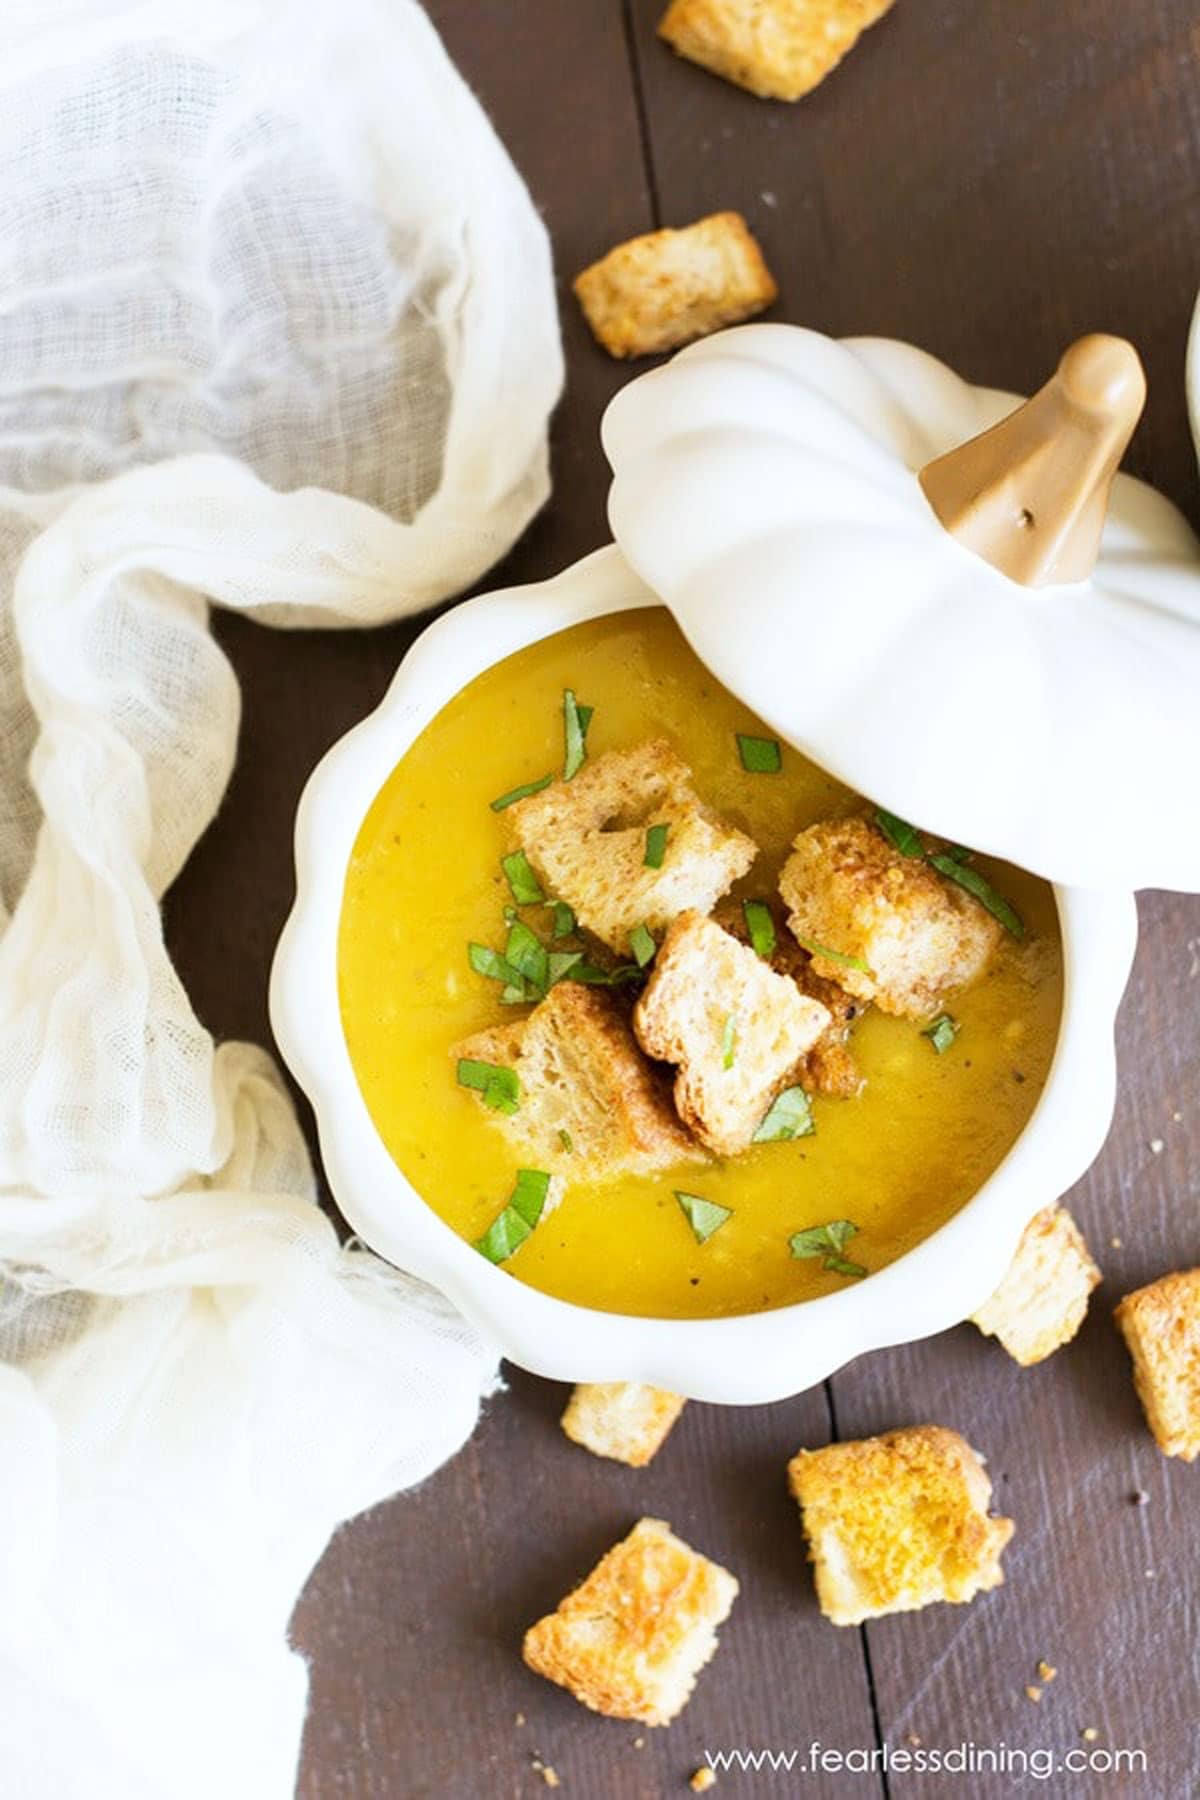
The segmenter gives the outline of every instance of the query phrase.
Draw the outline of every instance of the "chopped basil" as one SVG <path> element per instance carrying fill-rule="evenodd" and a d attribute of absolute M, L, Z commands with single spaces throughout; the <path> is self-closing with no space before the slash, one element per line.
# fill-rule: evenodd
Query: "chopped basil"
<path fill-rule="evenodd" d="M 743 903 L 743 912 L 752 947 L 758 956 L 765 959 L 771 957 L 775 950 L 777 941 L 774 921 L 769 907 L 761 901 L 748 900 Z"/>
<path fill-rule="evenodd" d="M 527 924 L 519 918 L 511 925 L 504 954 L 505 961 L 523 977 L 530 985 L 544 993 L 549 985 L 549 971 L 547 951 L 539 938 Z"/>
<path fill-rule="evenodd" d="M 546 897 L 540 884 L 523 851 L 517 850 L 501 859 L 501 865 L 516 904 L 525 905 L 543 903 Z"/>
<path fill-rule="evenodd" d="M 523 799 L 543 790 L 550 785 L 554 778 L 552 772 L 534 781 L 519 786 L 509 791 L 490 803 L 491 810 L 498 812 Z"/>
<path fill-rule="evenodd" d="M 663 864 L 670 826 L 666 823 L 657 823 L 647 829 L 644 859 L 644 866 L 654 869 L 660 869 Z"/>
<path fill-rule="evenodd" d="M 657 950 L 657 944 L 651 932 L 644 922 L 640 922 L 630 933 L 630 948 L 639 969 L 645 967 L 653 960 Z"/>
<path fill-rule="evenodd" d="M 781 747 L 778 741 L 741 733 L 736 734 L 742 768 L 749 772 L 758 773 L 779 773 L 782 767 Z"/>
<path fill-rule="evenodd" d="M 838 965 L 856 970 L 871 977 L 872 972 L 868 964 L 862 959 L 835 950 L 809 939 L 798 937 L 797 942 L 813 956 L 819 956 Z"/>
<path fill-rule="evenodd" d="M 584 961 L 577 964 L 570 972 L 570 979 L 589 985 L 613 987 L 641 979 L 643 970 L 636 964 L 621 965 L 612 970 L 606 970 L 596 965 Z"/>
<path fill-rule="evenodd" d="M 858 1227 L 849 1220 L 836 1220 L 798 1232 L 789 1239 L 789 1246 L 792 1256 L 798 1259 L 821 1259 L 823 1269 L 856 1278 L 863 1278 L 868 1273 L 864 1267 L 844 1258 L 841 1253 L 847 1241 L 858 1232 Z"/>
<path fill-rule="evenodd" d="M 473 1059 L 459 1059 L 457 1065 L 457 1079 L 459 1084 L 479 1092 L 486 1106 L 493 1110 L 510 1115 L 519 1110 L 520 1083 L 516 1071 L 507 1067 Z"/>
<path fill-rule="evenodd" d="M 563 781 L 571 781 L 585 762 L 586 755 L 586 735 L 594 708 L 578 705 L 573 689 L 564 689 L 563 704 L 564 726 L 564 758 Z"/>
<path fill-rule="evenodd" d="M 468 962 L 474 971 L 490 979 L 500 981 L 515 987 L 524 987 L 523 975 L 493 948 L 474 942 L 468 942 Z"/>
<path fill-rule="evenodd" d="M 815 1130 L 809 1096 L 802 1086 L 793 1086 L 786 1089 L 778 1095 L 761 1121 L 753 1136 L 753 1142 L 791 1141 L 796 1138 L 812 1134 Z"/>
<path fill-rule="evenodd" d="M 966 865 L 956 854 L 931 854 L 928 859 L 934 868 L 972 894 L 1011 934 L 1019 939 L 1024 936 L 1024 924 L 1015 910 L 987 881 L 977 870 Z"/>
<path fill-rule="evenodd" d="M 907 857 L 924 857 L 925 847 L 919 834 L 912 825 L 883 808 L 877 808 L 874 821 L 894 847 Z"/>
<path fill-rule="evenodd" d="M 929 1039 L 935 1051 L 940 1055 L 945 1053 L 955 1041 L 960 1029 L 958 1022 L 949 1013 L 942 1013 L 930 1025 L 922 1030 L 922 1035 Z"/>
<path fill-rule="evenodd" d="M 549 1190 L 551 1176 L 543 1171 L 518 1169 L 515 1187 L 506 1205 L 483 1236 L 475 1244 L 475 1248 L 491 1262 L 500 1263 L 512 1255 L 528 1238 L 540 1220 Z"/>
<path fill-rule="evenodd" d="M 723 1226 L 732 1215 L 731 1209 L 700 1196 L 676 1190 L 675 1196 L 692 1230 L 698 1244 L 704 1244 Z"/>
<path fill-rule="evenodd" d="M 573 910 L 567 903 L 556 900 L 553 904 L 553 921 L 552 936 L 557 939 L 572 935 L 576 928 L 576 922 Z"/>
<path fill-rule="evenodd" d="M 548 955 L 548 985 L 552 986 L 569 975 L 582 959 L 583 952 L 552 952 Z"/>
<path fill-rule="evenodd" d="M 560 1142 L 564 1151 L 568 1154 L 573 1154 L 574 1148 L 572 1136 L 566 1128 L 560 1128 L 558 1133 Z"/>
<path fill-rule="evenodd" d="M 724 1070 L 729 1071 L 734 1067 L 737 1043 L 737 1022 L 735 1014 L 729 1014 L 725 1020 L 722 1035 L 722 1062 Z"/>

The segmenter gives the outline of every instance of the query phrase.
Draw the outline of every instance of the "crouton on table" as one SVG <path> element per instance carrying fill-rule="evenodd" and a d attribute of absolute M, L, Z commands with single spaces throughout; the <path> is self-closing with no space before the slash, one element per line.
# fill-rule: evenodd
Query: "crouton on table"
<path fill-rule="evenodd" d="M 1073 1218 L 1063 1207 L 1053 1206 L 1041 1210 L 1025 1229 L 1012 1262 L 1001 1284 L 972 1320 L 986 1336 L 995 1336 L 1017 1363 L 1027 1367 L 1044 1359 L 1075 1336 L 1086 1314 L 1090 1293 L 1102 1277 Z"/>
<path fill-rule="evenodd" d="M 682 56 L 760 97 L 794 101 L 814 89 L 854 46 L 860 34 L 887 13 L 894 0 L 673 0 L 658 26 L 659 34 Z"/>
<path fill-rule="evenodd" d="M 1171 1273 L 1124 1297 L 1115 1310 L 1115 1317 L 1133 1359 L 1135 1384 L 1153 1435 L 1163 1453 L 1191 1462 L 1200 1454 L 1200 1267 L 1188 1271 Z"/>
<path fill-rule="evenodd" d="M 794 980 L 801 993 L 823 1005 L 831 1016 L 829 1025 L 797 1065 L 793 1079 L 810 1093 L 836 1098 L 849 1098 L 858 1092 L 862 1082 L 849 1042 L 851 1024 L 867 1009 L 867 1003 L 855 999 L 839 984 L 815 973 L 810 954 L 796 943 L 776 906 L 766 901 L 757 901 L 770 914 L 776 943 L 766 960 L 775 971 Z M 741 942 L 749 943 L 750 935 L 742 903 L 727 897 L 713 910 L 713 919 Z"/>
<path fill-rule="evenodd" d="M 801 1508 L 821 1611 L 836 1625 L 854 1625 L 872 1617 L 921 1608 L 935 1601 L 964 1602 L 1004 1581 L 999 1559 L 1014 1530 L 1011 1520 L 988 1517 L 992 1486 L 977 1453 L 956 1431 L 925 1424 L 865 1440 L 837 1443 L 815 1451 L 801 1450 L 789 1465 L 789 1485 Z"/>
<path fill-rule="evenodd" d="M 644 1467 L 658 1451 L 685 1406 L 684 1397 L 641 1383 L 577 1384 L 562 1417 L 562 1427 L 567 1437 L 596 1455 L 622 1462 L 632 1467 Z"/>
<path fill-rule="evenodd" d="M 947 993 L 970 984 L 982 974 L 1001 937 L 1001 926 L 973 896 L 935 871 L 923 858 L 904 855 L 872 824 L 859 816 L 814 824 L 798 836 L 780 877 L 780 892 L 789 910 L 789 925 L 802 947 L 810 949 L 816 972 L 887 1013 L 918 1019 L 929 1015 Z"/>
<path fill-rule="evenodd" d="M 727 211 L 710 215 L 685 228 L 659 230 L 622 242 L 576 277 L 573 288 L 595 337 L 612 356 L 622 358 L 666 351 L 751 317 L 773 303 L 778 291 L 759 247 L 739 212 Z"/>
<path fill-rule="evenodd" d="M 669 929 L 660 946 L 650 979 L 635 1009 L 634 1030 L 647 1054 L 678 1065 L 674 1099 L 679 1114 L 706 1146 L 719 1155 L 732 1155 L 748 1147 L 772 1100 L 830 1023 L 830 1013 L 711 919 L 687 911 Z"/>
<path fill-rule="evenodd" d="M 622 956 L 630 955 L 630 932 L 643 923 L 655 934 L 688 907 L 705 913 L 751 865 L 757 852 L 754 841 L 705 807 L 692 787 L 690 770 L 664 739 L 602 754 L 587 763 L 571 781 L 558 781 L 511 807 L 510 816 L 525 855 L 550 893 L 572 906 L 579 924 Z M 646 866 L 647 832 L 651 825 L 667 825 L 668 834 L 660 867 Z"/>
<path fill-rule="evenodd" d="M 619 1002 L 607 991 L 560 980 L 527 1017 L 478 1033 L 454 1046 L 453 1056 L 515 1069 L 520 1084 L 516 1112 L 489 1115 L 535 1156 L 540 1167 L 578 1175 L 645 1173 L 704 1158 L 703 1150 L 678 1121 L 663 1074 L 646 1063 Z"/>
<path fill-rule="evenodd" d="M 690 1549 L 662 1521 L 646 1518 L 602 1558 L 582 1585 L 527 1631 L 522 1650 L 528 1667 L 569 1690 L 577 1700 L 594 1711 L 655 1726 L 669 1723 L 686 1705 L 698 1673 L 717 1649 L 717 1627 L 729 1615 L 739 1584 L 729 1572 Z"/>

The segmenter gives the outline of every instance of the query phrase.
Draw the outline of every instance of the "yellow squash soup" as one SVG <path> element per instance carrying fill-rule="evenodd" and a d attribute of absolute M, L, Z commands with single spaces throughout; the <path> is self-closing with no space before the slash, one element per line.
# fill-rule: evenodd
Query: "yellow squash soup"
<path fill-rule="evenodd" d="M 498 860 L 514 846 L 511 825 L 489 802 L 513 787 L 562 768 L 564 688 L 595 710 L 586 739 L 589 756 L 665 734 L 689 764 L 704 802 L 752 836 L 761 852 L 735 895 L 770 897 L 796 832 L 862 803 L 785 745 L 779 774 L 750 774 L 740 764 L 735 733 L 770 735 L 699 663 L 665 610 L 628 612 L 573 627 L 516 654 L 472 682 L 428 726 L 383 785 L 359 832 L 347 873 L 339 940 L 340 1002 L 349 1053 L 371 1117 L 397 1164 L 424 1199 L 454 1230 L 473 1243 L 487 1230 L 513 1191 L 516 1170 L 531 1160 L 476 1094 L 457 1085 L 453 1045 L 514 1013 L 499 1002 L 500 986 L 467 966 L 468 941 L 504 948 L 510 893 Z M 789 1253 L 792 1234 L 836 1219 L 858 1227 L 843 1254 L 871 1272 L 885 1266 L 954 1215 L 996 1167 L 1027 1122 L 1050 1066 L 1061 1006 L 1061 960 L 1056 908 L 1047 883 L 981 857 L 973 864 L 1022 914 L 1027 935 L 1006 938 L 983 979 L 950 1001 L 960 1034 L 941 1055 L 917 1023 L 867 1010 L 850 1040 L 863 1083 L 853 1099 L 813 1099 L 814 1134 L 759 1146 L 725 1163 L 691 1164 L 661 1174 L 577 1182 L 503 1266 L 510 1275 L 565 1300 L 615 1312 L 678 1318 L 739 1313 L 794 1302 L 842 1287 L 849 1277 Z M 733 1210 L 719 1232 L 700 1245 L 674 1196 L 680 1188 Z M 549 914 L 532 906 L 521 914 L 545 937 Z"/>

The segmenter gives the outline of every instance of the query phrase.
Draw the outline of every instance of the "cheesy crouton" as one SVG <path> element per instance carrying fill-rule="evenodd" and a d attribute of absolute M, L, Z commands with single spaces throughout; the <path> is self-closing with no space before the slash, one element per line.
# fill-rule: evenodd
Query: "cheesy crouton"
<path fill-rule="evenodd" d="M 660 946 L 652 975 L 634 1011 L 634 1031 L 647 1054 L 678 1065 L 674 1096 L 677 1111 L 704 1145 L 719 1155 L 733 1155 L 748 1147 L 775 1095 L 829 1025 L 831 1014 L 712 920 L 689 911 L 674 922 Z"/>
<path fill-rule="evenodd" d="M 778 291 L 757 243 L 739 212 L 728 211 L 710 215 L 685 228 L 659 230 L 622 242 L 576 277 L 573 288 L 595 337 L 613 357 L 626 358 L 670 350 L 759 313 L 776 299 Z"/>
<path fill-rule="evenodd" d="M 1135 1385 L 1153 1435 L 1164 1454 L 1192 1462 L 1200 1453 L 1200 1268 L 1169 1274 L 1122 1298 L 1114 1313 L 1133 1360 Z"/>
<path fill-rule="evenodd" d="M 964 1602 L 1004 1581 L 999 1559 L 1015 1528 L 1010 1520 L 989 1517 L 991 1485 L 977 1453 L 958 1433 L 936 1425 L 905 1428 L 871 1439 L 832 1444 L 817 1451 L 801 1450 L 788 1466 L 790 1490 L 801 1506 L 821 1611 L 836 1625 L 852 1625 L 890 1613 L 919 1609 L 935 1601 Z"/>
<path fill-rule="evenodd" d="M 659 35 L 682 56 L 760 97 L 795 101 L 815 88 L 854 46 L 862 32 L 887 13 L 894 0 L 673 0 L 658 27 Z"/>
<path fill-rule="evenodd" d="M 626 749 L 610 751 L 588 762 L 570 782 L 558 781 L 513 806 L 510 814 L 523 851 L 548 890 L 573 907 L 578 923 L 623 957 L 630 955 L 630 934 L 640 923 L 656 934 L 687 908 L 706 912 L 752 864 L 758 849 L 751 839 L 704 806 L 691 784 L 691 771 L 665 740 L 654 740 Z M 667 837 L 660 867 L 647 866 L 647 831 L 653 825 L 666 825 Z"/>
<path fill-rule="evenodd" d="M 834 1098 L 850 1098 L 860 1090 L 861 1079 L 849 1042 L 851 1024 L 867 1009 L 867 1003 L 854 999 L 842 986 L 815 973 L 810 953 L 800 948 L 785 925 L 777 907 L 760 900 L 770 915 L 776 943 L 766 960 L 775 971 L 794 980 L 801 993 L 825 1006 L 831 1021 L 809 1051 L 798 1061 L 793 1079 L 808 1092 Z M 743 943 L 751 942 L 742 902 L 726 898 L 713 910 L 713 919 Z"/>
<path fill-rule="evenodd" d="M 576 1385 L 561 1420 L 562 1428 L 569 1439 L 597 1455 L 622 1462 L 632 1467 L 643 1467 L 653 1459 L 686 1404 L 682 1396 L 645 1384 L 620 1382 Z"/>
<path fill-rule="evenodd" d="M 490 1115 L 546 1169 L 570 1175 L 645 1173 L 704 1158 L 704 1152 L 676 1117 L 663 1073 L 649 1066 L 639 1050 L 625 1013 L 610 992 L 561 980 L 527 1017 L 481 1032 L 455 1046 L 453 1056 L 514 1069 L 520 1086 L 516 1112 Z"/>
<path fill-rule="evenodd" d="M 740 1585 L 729 1572 L 692 1550 L 661 1521 L 645 1517 L 597 1565 L 581 1586 L 526 1632 L 522 1651 L 529 1668 L 569 1690 L 583 1705 L 608 1716 L 636 1720 L 650 1726 L 667 1725 L 686 1705 L 698 1673 L 717 1649 L 717 1628 L 729 1614 Z"/>
<path fill-rule="evenodd" d="M 1073 1218 L 1063 1207 L 1053 1206 L 1041 1210 L 1025 1229 L 1012 1262 L 1000 1286 L 972 1318 L 983 1335 L 994 1336 L 1020 1365 L 1030 1366 L 1049 1356 L 1076 1335 L 1086 1314 L 1090 1292 L 1102 1277 Z"/>
<path fill-rule="evenodd" d="M 917 1019 L 931 1014 L 945 995 L 981 977 L 1002 935 L 1000 925 L 972 895 L 937 873 L 923 858 L 902 855 L 866 818 L 854 817 L 817 823 L 798 835 L 778 883 L 795 937 L 811 951 L 815 972 L 888 1013 Z"/>

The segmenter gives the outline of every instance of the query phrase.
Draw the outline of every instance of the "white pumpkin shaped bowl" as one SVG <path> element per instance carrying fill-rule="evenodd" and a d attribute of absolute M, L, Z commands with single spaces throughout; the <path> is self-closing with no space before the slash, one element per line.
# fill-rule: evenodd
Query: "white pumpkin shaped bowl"
<path fill-rule="evenodd" d="M 647 1382 L 700 1400 L 760 1404 L 804 1390 L 863 1352 L 933 1334 L 970 1316 L 999 1284 L 1029 1217 L 1070 1188 L 1094 1159 L 1109 1128 L 1115 1092 L 1114 1022 L 1136 945 L 1136 886 L 1200 887 L 1200 839 L 1186 777 L 1199 765 L 1200 720 L 1190 700 L 1200 679 L 1200 548 L 1179 513 L 1149 488 L 1114 471 L 1141 406 L 1141 368 L 1119 339 L 1084 340 L 1034 402 L 970 386 L 929 356 L 897 342 L 835 342 L 799 328 L 754 325 L 710 338 L 627 386 L 609 408 L 603 438 L 614 472 L 610 513 L 617 541 L 545 583 L 486 594 L 443 615 L 411 646 L 379 708 L 331 749 L 308 782 L 296 822 L 297 898 L 274 959 L 270 1013 L 280 1049 L 314 1106 L 328 1181 L 351 1228 L 385 1258 L 442 1290 L 515 1364 L 558 1380 Z M 347 1045 L 339 1004 L 338 944 L 346 875 L 360 827 L 380 789 L 423 730 L 475 678 L 514 653 L 573 625 L 664 601 L 705 664 L 788 743 L 858 791 L 939 835 L 994 853 L 1053 881 L 1065 961 L 1062 1012 L 1052 1064 L 1031 1117 L 998 1167 L 948 1222 L 874 1274 L 817 1298 L 719 1318 L 654 1318 L 588 1308 L 540 1291 L 487 1260 L 434 1212 L 398 1167 L 371 1118 Z"/>

